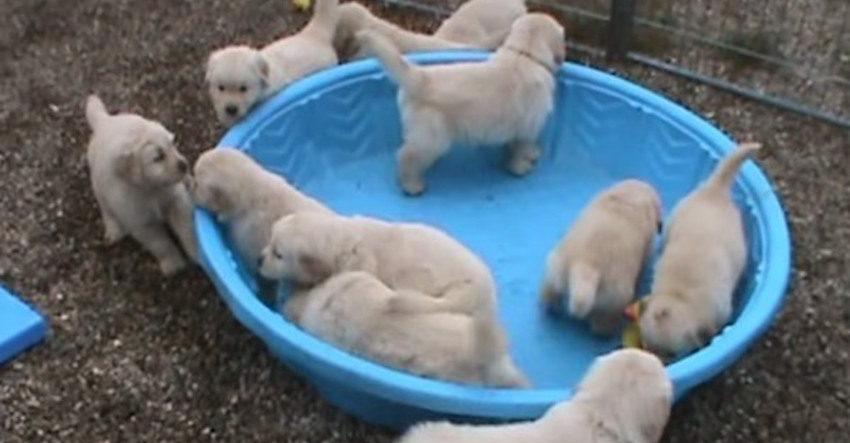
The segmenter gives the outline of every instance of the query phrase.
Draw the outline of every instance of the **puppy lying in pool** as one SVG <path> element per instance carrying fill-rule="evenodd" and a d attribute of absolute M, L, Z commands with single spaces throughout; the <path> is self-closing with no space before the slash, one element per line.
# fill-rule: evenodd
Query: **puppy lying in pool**
<path fill-rule="evenodd" d="M 86 150 L 92 186 L 105 228 L 104 236 L 107 243 L 112 244 L 129 234 L 155 257 L 163 274 L 172 275 L 185 267 L 185 260 L 180 248 L 171 237 L 174 233 L 188 256 L 197 261 L 197 246 L 194 234 L 191 199 L 183 182 L 188 170 L 187 162 L 174 146 L 174 135 L 158 123 L 133 114 L 109 114 L 101 100 L 93 95 L 87 98 L 85 114 L 93 134 Z"/>
<path fill-rule="evenodd" d="M 562 442 L 579 443 L 654 443 L 660 440 L 669 417 L 673 395 L 672 385 L 666 374 L 664 367 L 657 357 L 639 350 L 630 349 L 615 351 L 596 360 L 579 385 L 573 398 L 553 406 L 544 416 L 534 422 L 486 426 L 456 425 L 445 422 L 420 424 L 414 427 L 400 439 L 398 443 L 550 443 Z"/>
<path fill-rule="evenodd" d="M 245 46 L 230 46 L 213 52 L 208 59 L 206 75 L 209 91 L 218 119 L 223 125 L 230 126 L 242 118 L 255 105 L 289 84 L 314 72 L 338 64 L 337 56 L 332 44 L 338 20 L 338 0 L 317 0 L 312 20 L 298 33 L 279 40 L 259 50 Z"/>
<path fill-rule="evenodd" d="M 503 387 L 527 387 L 527 381 L 511 360 L 501 330 L 491 327 L 489 316 L 481 318 L 455 313 L 401 313 L 392 311 L 388 303 L 398 294 L 369 273 L 356 271 L 339 273 L 309 290 L 296 291 L 284 304 L 284 315 L 289 319 L 310 333 L 361 356 L 421 375 L 452 381 Z"/>
<path fill-rule="evenodd" d="M 404 143 L 398 154 L 398 179 L 405 192 L 411 195 L 421 194 L 426 188 L 424 173 L 456 142 L 477 145 L 507 144 L 509 157 L 507 168 L 519 177 L 530 172 L 540 155 L 537 138 L 554 105 L 555 76 L 565 56 L 563 27 L 552 18 L 543 14 L 528 14 L 516 20 L 506 41 L 488 61 L 479 63 L 466 63 L 421 67 L 408 64 L 390 41 L 373 32 L 363 31 L 357 37 L 376 54 L 400 89 L 398 98 L 402 116 Z"/>
<path fill-rule="evenodd" d="M 356 36 L 358 32 L 368 30 L 379 34 L 390 41 L 403 53 L 419 51 L 430 51 L 467 48 L 467 46 L 459 43 L 425 34 L 422 34 L 407 30 L 372 14 L 366 7 L 356 2 L 348 2 L 339 6 L 339 21 L 334 39 L 334 45 L 340 58 L 344 60 L 351 60 L 363 58 L 369 56 L 369 51 L 361 45 Z"/>
<path fill-rule="evenodd" d="M 513 22 L 527 12 L 525 0 L 469 0 L 458 8 L 449 18 L 445 20 L 434 34 L 434 37 L 463 44 L 472 47 L 486 49 L 494 49 L 502 44 L 510 32 Z"/>
<path fill-rule="evenodd" d="M 265 169 L 244 153 L 236 149 L 218 148 L 209 150 L 200 156 L 194 166 L 194 178 L 191 191 L 194 201 L 200 206 L 214 213 L 220 221 L 228 225 L 228 236 L 240 258 L 252 273 L 257 274 L 261 252 L 270 239 L 273 222 L 286 215 L 303 211 L 330 214 L 330 210 L 320 203 L 300 192 L 281 177 Z M 269 297 L 276 287 L 269 282 L 261 282 L 263 294 Z"/>
<path fill-rule="evenodd" d="M 661 227 L 661 199 L 651 185 L 637 180 L 625 180 L 607 189 L 594 199 L 582 212 L 568 233 L 550 254 L 547 260 L 547 269 L 541 297 L 544 304 L 557 310 L 562 304 L 562 297 L 568 296 L 569 313 L 576 318 L 588 320 L 593 331 L 600 334 L 613 334 L 620 325 L 625 308 L 634 297 L 637 281 L 644 264 L 649 256 L 654 235 Z"/>
<path fill-rule="evenodd" d="M 731 198 L 731 186 L 742 163 L 761 147 L 755 143 L 744 143 L 720 162 L 709 178 L 676 206 L 668 223 L 662 253 L 657 265 L 650 295 L 644 299 L 639 321 L 642 343 L 648 349 L 664 357 L 672 357 L 692 351 L 705 345 L 725 325 L 732 313 L 732 296 L 746 264 L 747 248 L 740 211 Z"/>
<path fill-rule="evenodd" d="M 264 277 L 273 280 L 287 279 L 305 286 L 314 285 L 333 275 L 347 271 L 363 271 L 374 275 L 391 289 L 399 292 L 390 305 L 394 311 L 412 313 L 435 312 L 451 312 L 476 315 L 494 316 L 496 302 L 495 283 L 486 265 L 468 249 L 445 233 L 426 225 L 407 223 L 391 223 L 367 217 L 346 217 L 316 211 L 296 213 L 282 218 L 274 224 L 268 246 L 263 250 L 260 271 Z"/>

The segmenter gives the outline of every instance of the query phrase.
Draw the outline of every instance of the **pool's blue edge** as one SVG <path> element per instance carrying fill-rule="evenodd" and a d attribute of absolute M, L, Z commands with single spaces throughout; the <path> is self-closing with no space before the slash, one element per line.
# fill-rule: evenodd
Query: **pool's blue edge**
<path fill-rule="evenodd" d="M 477 388 L 430 380 L 386 368 L 345 353 L 301 331 L 261 303 L 231 265 L 228 256 L 213 252 L 227 249 L 212 217 L 204 211 L 197 210 L 195 220 L 204 267 L 238 320 L 279 352 L 283 352 L 292 361 L 299 361 L 299 369 L 324 382 L 341 383 L 349 389 L 380 398 L 444 414 L 491 419 L 528 419 L 538 417 L 554 403 L 570 397 L 570 389 L 501 390 Z M 769 328 L 782 306 L 788 288 L 792 254 L 790 233 L 782 204 L 770 181 L 755 163 L 749 161 L 742 169 L 742 185 L 748 188 L 751 194 L 765 197 L 754 202 L 766 216 L 780 222 L 767 225 L 760 219 L 764 240 L 772 265 L 766 272 L 763 282 L 735 322 L 709 346 L 669 366 L 666 370 L 674 383 L 677 399 L 695 386 L 706 381 L 732 364 Z M 734 142 L 719 129 L 698 116 L 658 94 L 610 74 L 574 64 L 565 64 L 561 70 L 582 79 L 614 88 L 635 100 L 665 111 L 671 121 L 699 135 L 709 149 L 719 156 L 733 147 Z M 302 98 L 318 87 L 368 73 L 380 73 L 380 68 L 374 60 L 366 60 L 323 71 L 294 84 L 254 110 L 249 118 L 229 130 L 218 146 L 239 147 L 254 127 L 260 124 L 282 105 Z M 415 54 L 409 57 L 419 64 L 485 60 L 490 54 L 481 52 L 451 51 Z"/>
<path fill-rule="evenodd" d="M 5 297 L 9 298 L 4 303 L 7 309 L 11 308 L 16 316 L 17 328 L 19 329 L 8 340 L 0 344 L 0 366 L 7 362 L 11 361 L 13 358 L 44 340 L 47 332 L 47 322 L 43 315 L 35 309 L 27 304 L 13 293 L 0 285 L 0 297 Z"/>

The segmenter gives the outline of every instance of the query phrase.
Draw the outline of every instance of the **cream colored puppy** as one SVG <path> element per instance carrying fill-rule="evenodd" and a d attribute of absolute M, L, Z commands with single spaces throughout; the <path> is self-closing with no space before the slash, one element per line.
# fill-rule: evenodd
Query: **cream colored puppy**
<path fill-rule="evenodd" d="M 107 243 L 112 244 L 129 234 L 158 259 L 160 270 L 166 275 L 172 275 L 185 267 L 185 260 L 180 248 L 172 239 L 171 232 L 177 237 L 187 255 L 197 261 L 197 248 L 194 234 L 191 201 L 183 181 L 188 170 L 187 162 L 174 146 L 174 135 L 157 122 L 132 114 L 110 115 L 99 98 L 94 95 L 88 97 L 85 112 L 92 134 L 87 151 L 87 157 L 93 191 L 99 207 L 105 230 L 104 236 Z"/>
<path fill-rule="evenodd" d="M 196 204 L 216 214 L 219 221 L 227 224 L 230 240 L 245 265 L 256 275 L 262 251 L 269 241 L 273 223 L 283 216 L 302 211 L 310 211 L 322 213 L 332 213 L 324 205 L 300 192 L 280 176 L 265 169 L 244 153 L 236 149 L 216 148 L 207 151 L 200 156 L 194 166 L 194 175 L 192 194 Z M 261 282 L 261 290 L 267 295 L 276 288 L 269 282 Z"/>
<path fill-rule="evenodd" d="M 505 339 L 500 329 L 491 327 L 489 317 L 477 318 L 455 313 L 401 313 L 392 311 L 388 304 L 397 294 L 370 273 L 358 272 L 341 272 L 309 290 L 295 293 L 284 305 L 285 316 L 309 332 L 349 351 L 385 364 L 421 375 L 452 381 L 503 387 L 525 387 L 528 383 L 508 354 Z"/>
<path fill-rule="evenodd" d="M 732 313 L 732 296 L 746 264 L 747 248 L 740 210 L 732 200 L 730 188 L 741 165 L 761 145 L 754 143 L 744 143 L 720 162 L 710 177 L 677 205 L 667 226 L 662 254 L 656 266 L 651 294 L 645 299 L 639 322 L 642 340 L 646 348 L 664 357 L 672 357 L 692 351 L 704 345 L 725 325 Z"/>
<path fill-rule="evenodd" d="M 547 260 L 547 270 L 541 297 L 544 304 L 556 309 L 562 306 L 562 296 L 568 296 L 569 314 L 580 319 L 588 319 L 594 332 L 601 334 L 610 334 L 616 332 L 625 308 L 634 297 L 637 281 L 643 266 L 649 256 L 654 235 L 659 230 L 661 221 L 661 207 L 660 198 L 652 185 L 636 180 L 625 180 L 614 185 L 595 198 L 583 211 L 568 233 L 550 254 Z"/>
<path fill-rule="evenodd" d="M 469 314 L 483 313 L 494 315 L 496 302 L 495 283 L 486 265 L 468 249 L 445 233 L 426 225 L 407 223 L 391 223 L 360 216 L 346 217 L 315 212 L 294 214 L 281 219 L 274 224 L 270 242 L 263 252 L 261 272 L 264 277 L 273 280 L 288 279 L 303 285 L 313 285 L 337 273 L 348 271 L 364 271 L 374 275 L 393 290 L 402 291 L 392 302 L 393 310 L 400 312 L 455 312 Z"/>
<path fill-rule="evenodd" d="M 362 48 L 355 34 L 361 31 L 368 30 L 378 33 L 392 42 L 401 52 L 406 53 L 418 51 L 427 51 L 465 48 L 469 46 L 444 39 L 409 31 L 374 15 L 364 6 L 356 2 L 348 2 L 339 6 L 339 21 L 334 41 L 334 45 L 341 59 L 349 60 L 367 57 L 369 53 L 366 48 Z"/>
<path fill-rule="evenodd" d="M 488 61 L 479 63 L 462 63 L 424 67 L 414 66 L 406 62 L 391 43 L 376 33 L 363 32 L 358 35 L 377 55 L 400 89 L 398 98 L 402 116 L 404 144 L 398 154 L 398 178 L 404 191 L 413 196 L 425 191 L 424 173 L 456 142 L 477 145 L 507 144 L 509 153 L 508 170 L 519 176 L 529 173 L 540 155 L 536 140 L 553 107 L 556 71 L 564 61 L 564 29 L 552 18 L 543 14 L 528 14 L 515 21 L 508 39 Z"/>
<path fill-rule="evenodd" d="M 485 426 L 457 425 L 444 422 L 419 424 L 399 439 L 399 443 L 627 443 L 654 443 L 660 440 L 669 417 L 673 396 L 672 385 L 661 362 L 651 354 L 635 349 L 618 350 L 597 359 L 584 377 L 572 399 L 555 405 L 541 418 L 533 422 Z"/>
<path fill-rule="evenodd" d="M 494 49 L 501 45 L 509 34 L 513 22 L 527 12 L 526 0 L 469 0 L 454 12 L 449 18 L 445 20 L 434 34 L 435 37 L 468 45 L 474 47 L 486 49 Z"/>
<path fill-rule="evenodd" d="M 206 75 L 209 91 L 218 119 L 222 124 L 230 126 L 243 117 L 256 104 L 290 84 L 312 73 L 337 64 L 337 56 L 332 44 L 338 18 L 338 0 L 317 0 L 312 20 L 298 33 L 279 40 L 259 50 L 246 46 L 230 46 L 213 52 L 207 62 Z"/>

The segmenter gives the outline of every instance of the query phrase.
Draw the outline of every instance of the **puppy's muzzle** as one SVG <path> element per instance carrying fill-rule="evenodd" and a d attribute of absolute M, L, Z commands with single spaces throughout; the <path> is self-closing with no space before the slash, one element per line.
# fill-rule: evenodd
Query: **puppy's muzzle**
<path fill-rule="evenodd" d="M 178 170 L 181 174 L 185 174 L 188 170 L 188 163 L 183 159 L 179 159 L 177 164 L 177 168 Z"/>
<path fill-rule="evenodd" d="M 238 106 L 234 105 L 226 105 L 225 110 L 226 114 L 230 116 L 235 116 L 237 115 L 239 110 Z"/>

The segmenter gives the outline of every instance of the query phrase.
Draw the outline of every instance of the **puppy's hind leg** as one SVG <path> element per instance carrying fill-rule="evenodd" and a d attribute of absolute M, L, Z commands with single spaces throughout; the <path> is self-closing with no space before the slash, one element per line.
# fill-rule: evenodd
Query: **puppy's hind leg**
<path fill-rule="evenodd" d="M 450 147 L 450 141 L 447 135 L 448 130 L 442 122 L 440 116 L 422 114 L 414 118 L 405 118 L 406 127 L 405 142 L 398 154 L 398 180 L 404 191 L 409 195 L 415 196 L 424 192 L 426 186 L 424 178 L 425 173 Z"/>
<path fill-rule="evenodd" d="M 435 296 L 424 294 L 420 292 L 400 290 L 393 297 L 388 300 L 388 308 L 391 312 L 409 314 L 414 314 L 444 312 L 450 312 L 474 315 L 489 297 L 486 289 L 467 281 L 463 281 L 451 285 Z"/>
<path fill-rule="evenodd" d="M 157 258 L 162 273 L 167 276 L 172 276 L 184 268 L 186 263 L 180 250 L 174 242 L 164 224 L 148 224 L 134 229 L 131 233 L 136 240 L 152 254 Z"/>
<path fill-rule="evenodd" d="M 509 157 L 507 164 L 508 171 L 517 176 L 523 176 L 528 174 L 535 166 L 541 154 L 537 143 L 533 141 L 528 141 L 518 140 L 509 144 L 507 148 Z"/>
<path fill-rule="evenodd" d="M 104 238 L 107 245 L 112 245 L 119 241 L 127 235 L 127 231 L 126 230 L 112 213 L 102 200 L 96 193 L 96 199 L 104 226 Z"/>

